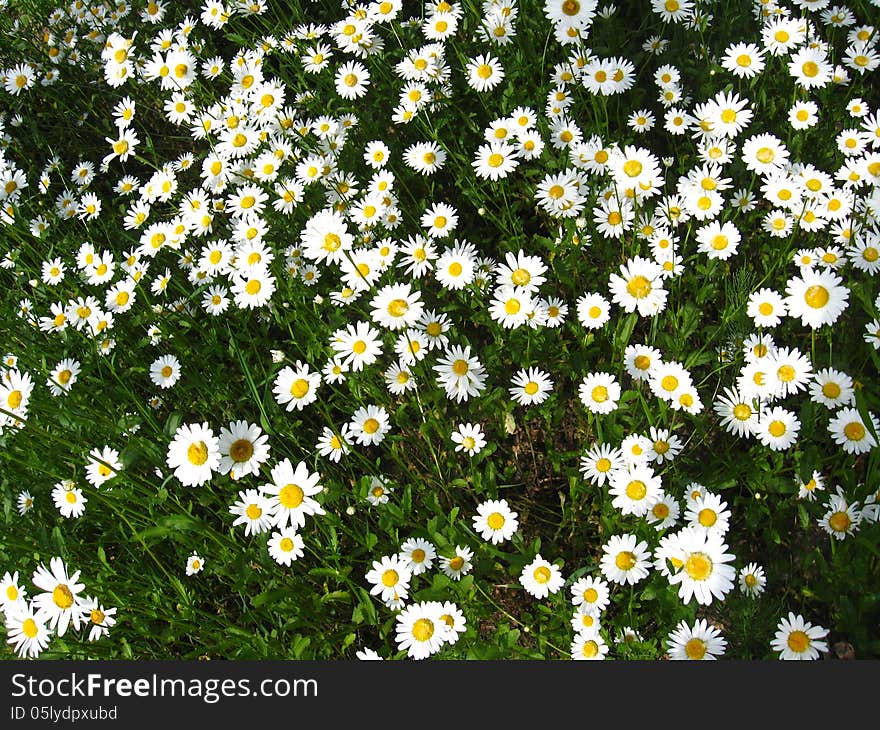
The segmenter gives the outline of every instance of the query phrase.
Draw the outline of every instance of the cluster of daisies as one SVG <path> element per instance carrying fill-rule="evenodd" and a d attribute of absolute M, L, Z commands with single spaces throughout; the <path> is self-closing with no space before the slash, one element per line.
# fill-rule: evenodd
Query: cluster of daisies
<path fill-rule="evenodd" d="M 552 328 L 563 338 L 570 304 L 587 333 L 611 330 L 613 315 L 658 320 L 689 266 L 721 275 L 752 262 L 758 238 L 789 247 L 794 232 L 821 235 L 827 244 L 791 253 L 797 273 L 775 284 L 763 281 L 741 305 L 757 331 L 744 340 L 736 382 L 714 397 L 712 411 L 727 432 L 775 451 L 795 450 L 800 429 L 796 399 L 805 397 L 829 410 L 827 430 L 844 455 L 859 456 L 876 448 L 880 422 L 856 405 L 857 384 L 850 375 L 770 336 L 773 328 L 830 332 L 853 307 L 851 293 L 880 271 L 880 112 L 857 96 L 846 99 L 847 124 L 834 136 L 834 167 L 799 161 L 782 138 L 813 129 L 825 115 L 818 98 L 874 71 L 880 63 L 875 29 L 828 2 L 755 0 L 752 39 L 730 43 L 718 58 L 724 80 L 751 82 L 695 100 L 678 64 L 648 60 L 658 107 L 633 109 L 626 130 L 586 128 L 585 98 L 597 120 L 639 80 L 636 65 L 625 56 L 598 57 L 589 46 L 593 25 L 617 12 L 592 0 L 543 0 L 541 23 L 550 32 L 548 92 L 538 101 L 512 102 L 481 129 L 463 130 L 464 178 L 478 187 L 524 179 L 538 211 L 560 228 L 556 244 L 620 241 L 622 255 L 571 303 L 553 293 L 553 256 L 522 248 L 491 255 L 483 241 L 468 240 L 465 200 L 448 196 L 403 203 L 415 183 L 430 187 L 452 167 L 443 134 L 430 138 L 431 119 L 455 103 L 455 81 L 485 110 L 509 77 L 502 63 L 522 26 L 516 0 L 484 0 L 473 33 L 479 52 L 463 54 L 459 42 L 473 7 L 445 0 L 426 3 L 421 17 L 403 18 L 403 0 L 346 4 L 333 23 L 301 23 L 226 57 L 212 54 L 212 36 L 239 17 L 265 13 L 264 0 L 244 4 L 205 0 L 199 15 L 171 23 L 171 4 L 152 1 L 138 12 L 124 4 L 72 3 L 47 17 L 41 60 L 0 69 L 0 82 L 19 112 L 0 116 L 0 224 L 29 234 L 28 244 L 3 250 L 1 264 L 30 286 L 16 313 L 27 326 L 65 349 L 65 357 L 25 370 L 9 352 L 0 371 L 0 433 L 25 426 L 35 389 L 41 382 L 60 406 L 88 376 L 91 355 L 129 357 L 115 348 L 122 320 L 145 322 L 148 344 L 172 349 L 167 316 L 221 322 L 238 311 L 261 322 L 289 304 L 286 292 L 306 293 L 325 323 L 324 350 L 294 361 L 273 350 L 272 395 L 286 413 L 318 409 L 350 379 L 377 377 L 390 401 L 356 403 L 311 438 L 316 454 L 334 464 L 356 449 L 381 451 L 401 397 L 433 387 L 460 408 L 491 390 L 493 366 L 444 305 L 464 301 L 503 330 Z M 721 497 L 696 482 L 677 490 L 666 469 L 686 447 L 679 435 L 659 424 L 620 441 L 592 443 L 579 462 L 584 479 L 607 491 L 622 520 L 643 519 L 661 535 L 655 548 L 629 530 L 605 541 L 598 577 L 573 582 L 572 658 L 603 658 L 609 650 L 598 627 L 613 584 L 633 586 L 657 570 L 685 603 L 722 601 L 738 581 L 725 538 L 733 514 Z M 471 570 L 473 550 L 459 546 L 446 558 L 429 541 L 412 537 L 365 574 L 372 593 L 397 614 L 397 645 L 412 658 L 430 657 L 465 631 L 465 616 L 454 603 L 408 602 L 412 580 L 435 564 L 454 580 Z M 71 73 L 95 73 L 115 94 L 100 159 L 26 159 L 13 143 L 29 99 Z M 268 482 L 240 489 L 228 511 L 247 536 L 267 534 L 269 555 L 285 567 L 303 555 L 305 517 L 321 515 L 322 475 L 284 458 L 269 470 Z M 167 448 L 166 463 L 182 486 L 199 487 L 218 474 L 255 483 L 270 460 L 268 435 L 245 419 L 214 432 L 207 422 L 181 424 Z M 100 629 L 112 622 L 55 559 L 34 584 L 53 594 L 23 611 L 15 576 L 5 593 L 19 623 L 9 629 L 19 651 L 35 656 L 51 632 L 90 621 Z M 619 365 L 662 414 L 699 415 L 704 409 L 694 373 L 650 344 L 629 344 Z M 836 487 L 818 524 L 837 540 L 878 519 L 878 492 L 858 501 Z M 576 381 L 578 398 L 595 424 L 625 405 L 621 380 L 611 372 L 592 370 Z M 503 368 L 506 392 L 518 407 L 539 406 L 550 398 L 559 378 L 542 366 Z M 785 130 L 759 128 L 761 108 L 742 91 L 763 75 L 792 86 Z M 176 353 L 153 353 L 143 383 L 156 410 L 192 375 Z M 470 528 L 493 546 L 513 539 L 520 517 L 503 498 L 479 503 Z M 716 627 L 680 624 L 668 638 L 672 657 L 715 658 L 726 645 Z M 781 623 L 773 647 L 785 658 L 816 658 L 824 633 L 793 614 Z M 537 555 L 519 577 L 524 591 L 541 600 L 566 585 L 559 567 Z M 712 18 L 692 0 L 652 0 L 651 11 L 666 25 L 703 28 Z M 135 176 L 136 160 L 154 145 L 143 134 L 149 131 L 191 140 L 188 150 Z M 697 152 L 677 178 L 649 140 L 659 118 L 673 144 L 687 138 Z M 88 451 L 84 478 L 97 489 L 124 469 L 119 450 L 105 445 Z M 63 518 L 81 517 L 88 499 L 73 479 L 57 481 L 51 498 Z M 450 433 L 455 452 L 476 455 L 488 444 L 481 424 L 462 419 Z M 376 98 L 394 99 L 381 114 L 394 134 L 361 140 L 361 123 Z M 738 572 L 741 591 L 756 597 L 765 587 L 763 570 L 752 562 Z M 297 93 L 269 69 L 292 64 L 308 83 Z M 366 497 L 373 506 L 387 502 L 391 486 L 374 475 Z M 880 350 L 879 297 L 862 339 Z M 825 487 L 819 472 L 797 488 L 810 501 Z M 96 239 L 100 229 L 117 228 L 126 243 L 114 247 Z M 654 36 L 643 47 L 652 57 L 664 54 L 669 42 Z M 188 576 L 202 572 L 205 560 L 195 551 L 186 562 Z M 32 275 L 34 240 L 46 250 Z M 35 498 L 23 490 L 18 510 L 31 510 Z M 821 39 L 842 28 L 840 48 Z M 49 245 L 75 236 L 77 246 Z M 614 138 L 630 132 L 645 142 Z"/>
<path fill-rule="evenodd" d="M 401 544 L 398 553 L 383 556 L 373 561 L 364 578 L 370 585 L 370 594 L 375 596 L 396 614 L 395 638 L 399 651 L 406 651 L 408 658 L 420 660 L 435 654 L 445 646 L 454 644 L 466 630 L 466 617 L 460 608 L 452 601 L 409 601 L 417 575 L 425 575 L 436 565 L 443 574 L 456 581 L 469 573 L 473 567 L 474 551 L 465 546 L 456 545 L 449 555 L 441 555 L 431 541 L 418 537 L 410 537 Z M 358 650 L 358 659 L 383 659 L 374 649 Z"/>
<path fill-rule="evenodd" d="M 85 583 L 79 582 L 80 570 L 71 571 L 60 557 L 52 557 L 48 566 L 41 564 L 32 572 L 31 583 L 39 591 L 29 598 L 27 584 L 20 579 L 18 572 L 6 572 L 0 582 L 0 609 L 3 613 L 8 642 L 21 658 L 36 658 L 48 647 L 53 636 L 63 637 L 71 627 L 75 631 L 88 631 L 88 641 L 93 642 L 108 634 L 116 622 L 116 607 L 105 607 L 96 597 L 85 594 Z"/>
<path fill-rule="evenodd" d="M 305 462 L 301 461 L 295 465 L 286 457 L 277 462 L 269 471 L 269 481 L 258 486 L 239 490 L 236 501 L 229 506 L 229 513 L 234 516 L 233 526 L 243 525 L 246 537 L 271 532 L 267 542 L 268 553 L 279 565 L 288 566 L 304 554 L 304 542 L 299 532 L 308 517 L 326 514 L 315 497 L 323 491 L 320 474 L 310 471 Z M 259 426 L 243 420 L 229 422 L 216 437 L 207 423 L 180 424 L 168 447 L 166 461 L 174 476 L 183 486 L 196 487 L 208 483 L 216 472 L 236 482 L 249 476 L 257 477 L 270 456 L 268 437 Z M 191 575 L 203 569 L 204 559 L 195 553 L 187 561 L 187 573 Z"/>

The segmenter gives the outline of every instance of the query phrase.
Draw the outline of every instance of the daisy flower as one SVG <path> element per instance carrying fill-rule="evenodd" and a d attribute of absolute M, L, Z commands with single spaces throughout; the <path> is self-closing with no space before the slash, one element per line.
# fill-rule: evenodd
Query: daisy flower
<path fill-rule="evenodd" d="M 378 596 L 383 601 L 398 599 L 405 599 L 408 595 L 408 589 L 412 574 L 407 561 L 397 555 L 384 556 L 379 560 L 372 561 L 371 569 L 366 573 L 366 580 L 372 584 L 369 594 Z"/>
<path fill-rule="evenodd" d="M 204 559 L 194 552 L 187 558 L 186 567 L 186 575 L 189 576 L 196 574 L 202 571 L 204 567 Z"/>
<path fill-rule="evenodd" d="M 504 70 L 497 58 L 488 54 L 480 54 L 469 60 L 465 66 L 465 72 L 468 85 L 473 89 L 479 92 L 489 91 L 496 87 L 503 79 L 505 75 Z"/>
<path fill-rule="evenodd" d="M 723 655 L 728 646 L 719 629 L 711 625 L 704 619 L 698 619 L 693 626 L 689 626 L 683 619 L 670 634 L 667 641 L 670 660 L 714 660 Z"/>
<path fill-rule="evenodd" d="M 572 660 L 604 660 L 609 650 L 610 649 L 598 630 L 579 632 L 572 641 L 570 647 L 570 655 Z"/>
<path fill-rule="evenodd" d="M 665 530 L 678 522 L 681 508 L 678 500 L 669 494 L 663 493 L 660 499 L 652 505 L 645 516 L 648 523 L 653 525 L 658 532 Z"/>
<path fill-rule="evenodd" d="M 602 613 L 609 604 L 610 592 L 608 582 L 598 577 L 587 576 L 578 579 L 570 587 L 572 598 L 572 605 L 576 606 L 581 611 L 597 616 Z"/>
<path fill-rule="evenodd" d="M 85 468 L 87 481 L 96 487 L 100 486 L 108 480 L 113 478 L 124 467 L 119 458 L 119 452 L 109 446 L 105 446 L 101 448 L 96 447 L 90 450 Z"/>
<path fill-rule="evenodd" d="M 213 472 L 219 469 L 220 463 L 219 441 L 205 421 L 201 424 L 182 424 L 177 428 L 174 438 L 167 448 L 166 464 L 174 470 L 174 475 L 185 486 L 199 486 L 211 479 Z"/>
<path fill-rule="evenodd" d="M 431 568 L 436 557 L 437 557 L 436 548 L 431 542 L 422 538 L 413 537 L 406 540 L 401 546 L 398 555 L 407 565 L 411 571 L 413 575 L 419 575 L 425 572 Z"/>
<path fill-rule="evenodd" d="M 795 443 L 801 425 L 799 420 L 794 413 L 778 406 L 764 410 L 757 422 L 754 433 L 761 443 L 776 451 L 786 450 Z"/>
<path fill-rule="evenodd" d="M 506 500 L 488 500 L 481 503 L 477 506 L 477 514 L 472 517 L 473 528 L 482 538 L 495 544 L 509 540 L 518 529 L 518 514 L 510 509 Z"/>
<path fill-rule="evenodd" d="M 835 443 L 841 446 L 847 454 L 860 454 L 869 452 L 877 446 L 877 442 L 873 434 L 880 432 L 880 424 L 872 413 L 868 413 L 870 421 L 870 429 L 865 423 L 859 411 L 852 407 L 845 407 L 838 410 L 828 423 L 828 429 Z"/>
<path fill-rule="evenodd" d="M 438 602 L 420 602 L 404 608 L 396 617 L 395 636 L 399 650 L 406 650 L 408 657 L 417 660 L 425 659 L 438 651 L 443 647 L 447 633 L 442 615 L 442 605 Z"/>
<path fill-rule="evenodd" d="M 584 478 L 600 488 L 610 477 L 613 472 L 624 467 L 625 463 L 621 450 L 606 443 L 595 443 L 590 448 L 580 459 L 580 471 Z"/>
<path fill-rule="evenodd" d="M 311 371 L 308 364 L 297 360 L 294 367 L 286 366 L 279 371 L 274 380 L 273 393 L 278 404 L 285 407 L 286 411 L 301 410 L 306 406 L 317 400 L 318 395 L 317 391 L 321 383 L 321 376 L 319 372 Z"/>
<path fill-rule="evenodd" d="M 773 651 L 779 652 L 779 660 L 815 660 L 820 658 L 821 654 L 828 651 L 827 642 L 822 640 L 828 635 L 829 630 L 805 621 L 803 616 L 789 612 L 788 617 L 782 617 L 778 623 L 776 632 L 770 646 Z"/>
<path fill-rule="evenodd" d="M 530 564 L 525 565 L 520 576 L 520 583 L 527 592 L 534 597 L 540 599 L 546 598 L 549 594 L 558 592 L 565 582 L 559 567 L 549 562 L 538 553 Z"/>
<path fill-rule="evenodd" d="M 84 512 L 85 505 L 88 500 L 82 493 L 82 490 L 77 487 L 73 481 L 67 480 L 63 480 L 55 485 L 51 495 L 55 506 L 63 517 L 68 518 L 80 518 Z"/>
<path fill-rule="evenodd" d="M 150 377 L 154 385 L 164 389 L 170 388 L 180 379 L 181 369 L 180 363 L 177 357 L 173 355 L 165 355 L 156 359 L 150 366 Z"/>
<path fill-rule="evenodd" d="M 622 515 L 629 515 L 644 516 L 655 502 L 659 500 L 662 494 L 662 485 L 660 477 L 654 474 L 653 470 L 647 465 L 633 465 L 626 468 L 616 470 L 609 475 L 609 494 L 613 496 L 612 506 L 621 511 Z"/>
<path fill-rule="evenodd" d="M 52 634 L 45 616 L 41 616 L 32 602 L 22 601 L 11 609 L 6 618 L 7 640 L 20 658 L 36 658 L 48 645 Z"/>
<path fill-rule="evenodd" d="M 49 629 L 55 631 L 59 637 L 63 636 L 72 623 L 74 630 L 79 630 L 82 618 L 80 593 L 85 585 L 77 582 L 80 576 L 79 569 L 70 574 L 68 568 L 60 557 L 52 557 L 47 568 L 42 562 L 33 573 L 32 583 L 43 592 L 34 596 L 32 603 L 41 622 L 45 621 Z"/>
<path fill-rule="evenodd" d="M 839 540 L 843 540 L 847 537 L 853 535 L 859 528 L 861 520 L 861 513 L 857 502 L 848 502 L 841 487 L 837 487 L 836 493 L 829 496 L 826 513 L 818 521 L 819 526 L 832 537 Z"/>
<path fill-rule="evenodd" d="M 834 323 L 848 305 L 849 290 L 843 283 L 843 279 L 830 271 L 809 269 L 801 272 L 800 276 L 791 277 L 786 284 L 786 304 L 789 316 L 800 318 L 802 325 L 813 329 Z"/>
<path fill-rule="evenodd" d="M 305 516 L 325 514 L 323 508 L 313 497 L 323 490 L 318 473 L 311 473 L 305 463 L 301 461 L 294 468 L 289 459 L 285 458 L 270 471 L 271 482 L 260 486 L 260 491 L 269 501 L 269 510 L 271 514 L 273 526 L 284 529 L 287 525 L 297 529 L 305 526 Z"/>
<path fill-rule="evenodd" d="M 469 455 L 474 455 L 480 452 L 487 442 L 483 432 L 479 424 L 466 423 L 458 425 L 456 430 L 451 433 L 451 440 L 456 444 L 455 451 L 464 451 Z"/>
<path fill-rule="evenodd" d="M 259 534 L 268 531 L 272 525 L 272 503 L 256 489 L 239 490 L 237 501 L 229 507 L 229 512 L 236 517 L 232 525 L 245 524 L 245 535 Z"/>
<path fill-rule="evenodd" d="M 736 574 L 734 567 L 726 564 L 736 559 L 734 555 L 726 552 L 727 546 L 719 533 L 689 527 L 685 527 L 675 535 L 673 556 L 675 565 L 682 566 L 668 578 L 671 585 L 679 585 L 678 595 L 686 605 L 694 597 L 699 604 L 708 605 L 715 599 L 722 600 L 733 587 Z"/>
<path fill-rule="evenodd" d="M 542 403 L 546 400 L 553 388 L 553 382 L 547 373 L 537 368 L 530 368 L 518 371 L 511 380 L 513 386 L 508 389 L 512 399 L 521 405 L 533 405 Z"/>
<path fill-rule="evenodd" d="M 639 541 L 634 534 L 623 534 L 612 536 L 602 547 L 603 554 L 600 563 L 600 568 L 606 579 L 614 583 L 634 585 L 648 576 L 650 567 L 650 555 L 646 541 Z"/>
<path fill-rule="evenodd" d="M 584 376 L 578 388 L 579 397 L 584 406 L 593 413 L 600 414 L 607 414 L 617 409 L 621 393 L 621 387 L 612 374 L 603 372 L 595 372 Z"/>
<path fill-rule="evenodd" d="M 92 642 L 96 641 L 105 636 L 109 635 L 110 630 L 116 623 L 116 619 L 117 607 L 112 607 L 108 608 L 104 606 L 94 597 L 86 597 L 82 603 L 82 609 L 84 616 L 88 621 L 87 625 L 89 629 L 88 640 Z"/>
<path fill-rule="evenodd" d="M 439 566 L 442 572 L 450 578 L 454 580 L 460 580 L 462 576 L 467 575 L 473 567 L 473 562 L 474 553 L 470 548 L 456 545 L 454 553 L 451 557 L 447 557 L 443 556 L 439 558 Z"/>
<path fill-rule="evenodd" d="M 261 465 L 269 458 L 268 436 L 262 432 L 261 428 L 255 424 L 251 424 L 244 420 L 231 422 L 227 427 L 222 427 L 218 439 L 218 446 L 220 453 L 220 461 L 217 470 L 222 474 L 229 474 L 234 481 L 249 474 L 259 474 Z"/>
<path fill-rule="evenodd" d="M 766 577 L 764 569 L 757 564 L 752 562 L 743 567 L 739 572 L 738 577 L 738 583 L 740 591 L 746 596 L 753 599 L 765 591 L 766 583 Z"/>
<path fill-rule="evenodd" d="M 295 528 L 290 525 L 279 530 L 274 530 L 267 543 L 269 555 L 280 565 L 288 566 L 297 559 L 303 556 L 304 552 L 304 543 L 302 537 L 297 533 Z"/>

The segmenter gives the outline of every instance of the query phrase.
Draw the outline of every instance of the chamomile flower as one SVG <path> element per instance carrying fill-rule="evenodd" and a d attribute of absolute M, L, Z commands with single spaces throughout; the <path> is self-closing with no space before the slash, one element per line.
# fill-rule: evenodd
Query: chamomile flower
<path fill-rule="evenodd" d="M 416 660 L 425 659 L 439 651 L 445 643 L 447 634 L 447 626 L 443 618 L 443 606 L 438 602 L 420 602 L 404 608 L 400 612 L 396 618 L 395 636 L 399 650 L 406 650 L 409 657 Z"/>
<path fill-rule="evenodd" d="M 41 616 L 33 602 L 22 601 L 10 608 L 5 621 L 7 640 L 20 658 L 36 658 L 48 646 L 53 632 L 47 625 L 47 619 L 45 615 Z"/>
<path fill-rule="evenodd" d="M 597 329 L 602 327 L 610 318 L 611 305 L 600 293 L 594 293 L 588 292 L 578 298 L 576 305 L 576 309 L 579 322 L 588 329 Z"/>
<path fill-rule="evenodd" d="M 776 327 L 788 313 L 783 297 L 772 289 L 765 287 L 750 294 L 745 312 L 752 320 L 756 327 Z"/>
<path fill-rule="evenodd" d="M 390 428 L 390 416 L 383 406 L 369 405 L 357 409 L 353 415 L 348 425 L 352 436 L 357 443 L 364 446 L 377 444 L 383 441 Z"/>
<path fill-rule="evenodd" d="M 39 619 L 46 622 L 48 628 L 56 632 L 59 637 L 63 636 L 71 624 L 75 630 L 79 630 L 82 619 L 80 594 L 85 584 L 77 582 L 80 576 L 79 570 L 70 573 L 68 567 L 60 557 L 51 557 L 48 569 L 42 562 L 33 573 L 32 580 L 33 584 L 44 592 L 35 595 L 31 605 L 36 608 Z"/>
<path fill-rule="evenodd" d="M 371 569 L 365 575 L 367 581 L 371 584 L 370 594 L 377 596 L 383 601 L 401 599 L 405 599 L 408 595 L 409 586 L 412 574 L 407 561 L 396 555 L 383 556 L 378 560 L 372 561 Z"/>
<path fill-rule="evenodd" d="M 67 480 L 63 480 L 55 485 L 51 496 L 56 507 L 64 518 L 80 518 L 84 512 L 87 499 L 73 481 Z"/>
<path fill-rule="evenodd" d="M 229 506 L 229 512 L 237 518 L 233 522 L 233 526 L 245 524 L 245 535 L 259 534 L 268 531 L 272 525 L 272 503 L 261 492 L 255 489 L 239 490 L 238 500 Z"/>
<path fill-rule="evenodd" d="M 623 534 L 612 536 L 602 547 L 603 554 L 600 563 L 600 569 L 605 578 L 613 583 L 634 585 L 648 576 L 651 565 L 647 542 L 638 540 L 637 536 L 630 534 Z"/>
<path fill-rule="evenodd" d="M 662 492 L 662 483 L 660 477 L 647 465 L 639 464 L 613 471 L 609 477 L 609 494 L 614 497 L 612 505 L 624 515 L 644 516 L 653 504 L 660 499 Z"/>
<path fill-rule="evenodd" d="M 828 367 L 813 373 L 809 386 L 809 392 L 811 400 L 833 410 L 845 406 L 853 405 L 855 400 L 854 380 L 844 372 Z"/>
<path fill-rule="evenodd" d="M 424 573 L 431 568 L 437 556 L 436 547 L 429 541 L 422 538 L 413 537 L 406 540 L 400 547 L 399 556 L 409 568 L 413 576 Z"/>
<path fill-rule="evenodd" d="M 506 500 L 488 500 L 481 503 L 477 506 L 477 514 L 472 517 L 473 528 L 483 539 L 496 545 L 510 539 L 517 530 L 519 525 L 518 518 L 518 513 L 510 509 Z"/>
<path fill-rule="evenodd" d="M 498 59 L 490 54 L 480 54 L 469 60 L 465 66 L 466 79 L 469 86 L 479 92 L 485 92 L 494 89 L 505 77 L 504 69 Z"/>
<path fill-rule="evenodd" d="M 580 402 L 591 412 L 597 414 L 607 414 L 617 409 L 621 393 L 620 385 L 612 374 L 603 372 L 595 372 L 584 376 L 579 386 L 578 391 Z"/>
<path fill-rule="evenodd" d="M 304 555 L 304 541 L 293 526 L 289 526 L 281 529 L 273 531 L 267 543 L 267 547 L 269 554 L 279 565 L 288 566 L 297 559 Z"/>
<path fill-rule="evenodd" d="M 763 410 L 757 422 L 754 433 L 760 442 L 774 451 L 781 451 L 790 448 L 796 441 L 801 425 L 800 421 L 794 413 L 782 407 L 777 406 Z"/>
<path fill-rule="evenodd" d="M 177 383 L 181 375 L 181 365 L 179 359 L 173 355 L 163 355 L 153 361 L 150 367 L 150 377 L 153 384 L 163 389 L 168 389 Z"/>
<path fill-rule="evenodd" d="M 609 648 L 606 642 L 597 629 L 579 632 L 572 641 L 570 647 L 570 655 L 572 660 L 604 660 L 608 654 Z"/>
<path fill-rule="evenodd" d="M 268 437 L 258 425 L 249 423 L 244 420 L 232 421 L 228 426 L 221 429 L 218 439 L 218 446 L 220 453 L 220 461 L 217 470 L 222 474 L 229 474 L 234 481 L 250 474 L 259 474 L 261 466 L 269 457 Z"/>
<path fill-rule="evenodd" d="M 596 616 L 600 615 L 609 605 L 610 593 L 608 582 L 599 577 L 585 576 L 574 582 L 570 587 L 572 605 L 576 606 L 581 612 Z"/>
<path fill-rule="evenodd" d="M 645 515 L 647 522 L 653 525 L 656 531 L 660 532 L 678 523 L 681 509 L 680 502 L 668 493 L 664 493 L 650 508 Z"/>
<path fill-rule="evenodd" d="M 628 374 L 636 380 L 645 381 L 649 380 L 653 369 L 662 364 L 662 353 L 656 348 L 644 345 L 628 345 L 624 352 L 624 366 Z"/>
<path fill-rule="evenodd" d="M 787 617 L 782 617 L 778 623 L 776 632 L 770 646 L 772 650 L 779 653 L 779 660 L 815 660 L 820 658 L 822 653 L 828 650 L 827 642 L 822 640 L 829 634 L 829 630 L 804 620 L 803 616 L 789 612 Z"/>
<path fill-rule="evenodd" d="M 559 567 L 543 558 L 538 553 L 530 564 L 524 566 L 519 580 L 524 589 L 535 598 L 542 599 L 553 593 L 557 593 L 563 585 L 565 580 Z"/>
<path fill-rule="evenodd" d="M 581 474 L 589 481 L 596 486 L 603 486 L 614 471 L 624 468 L 626 462 L 620 449 L 605 443 L 594 443 L 584 455 L 580 457 L 579 466 Z"/>
<path fill-rule="evenodd" d="M 553 388 L 553 382 L 547 373 L 537 368 L 530 368 L 518 371 L 511 380 L 512 386 L 508 389 L 512 399 L 521 405 L 533 405 L 542 403 L 546 400 Z"/>
<path fill-rule="evenodd" d="M 108 446 L 100 448 L 96 447 L 90 450 L 85 470 L 86 480 L 95 487 L 100 486 L 117 475 L 123 468 L 118 451 Z"/>
<path fill-rule="evenodd" d="M 685 512 L 684 518 L 689 527 L 709 533 L 714 533 L 723 536 L 729 528 L 731 512 L 719 495 L 707 492 L 689 503 Z"/>
<path fill-rule="evenodd" d="M 815 329 L 835 322 L 848 305 L 849 290 L 843 283 L 843 279 L 830 271 L 809 269 L 802 270 L 800 275 L 790 278 L 786 285 L 786 304 L 789 316 L 799 318 L 803 326 Z"/>
<path fill-rule="evenodd" d="M 186 567 L 186 575 L 189 576 L 194 575 L 200 572 L 204 569 L 204 559 L 196 553 L 194 552 L 187 558 Z"/>
<path fill-rule="evenodd" d="M 719 629 L 711 625 L 704 619 L 699 619 L 690 627 L 683 619 L 670 634 L 667 640 L 669 659 L 674 660 L 715 660 L 724 654 L 727 644 Z"/>
<path fill-rule="evenodd" d="M 462 546 L 456 545 L 453 555 L 448 557 L 442 555 L 438 560 L 440 569 L 446 575 L 453 580 L 460 580 L 462 576 L 467 575 L 473 567 L 473 562 L 474 553 L 470 548 Z"/>
<path fill-rule="evenodd" d="M 868 413 L 870 421 L 870 429 L 863 419 L 861 414 L 856 408 L 848 406 L 838 410 L 828 423 L 828 430 L 836 444 L 840 445 L 847 454 L 860 454 L 869 452 L 877 446 L 877 442 L 873 434 L 880 433 L 880 424 L 877 419 L 872 413 Z"/>
<path fill-rule="evenodd" d="M 111 629 L 116 623 L 116 614 L 118 609 L 115 607 L 106 607 L 102 604 L 94 597 L 88 597 L 83 600 L 81 607 L 89 629 L 88 640 L 92 642 L 96 641 L 105 636 L 109 635 Z"/>
<path fill-rule="evenodd" d="M 321 383 L 321 376 L 319 372 L 311 371 L 308 364 L 297 360 L 294 367 L 286 366 L 279 371 L 274 380 L 273 393 L 278 404 L 284 406 L 286 411 L 300 410 L 317 400 L 319 387 Z"/>
<path fill-rule="evenodd" d="M 766 577 L 764 569 L 756 563 L 752 562 L 742 568 L 738 574 L 738 583 L 740 591 L 746 596 L 750 598 L 755 598 L 765 591 L 766 583 Z"/>
<path fill-rule="evenodd" d="M 185 486 L 200 486 L 211 479 L 213 472 L 219 469 L 220 459 L 219 441 L 207 423 L 197 424 L 182 424 L 177 428 L 174 438 L 167 448 L 166 464 L 174 470 L 175 477 Z"/>

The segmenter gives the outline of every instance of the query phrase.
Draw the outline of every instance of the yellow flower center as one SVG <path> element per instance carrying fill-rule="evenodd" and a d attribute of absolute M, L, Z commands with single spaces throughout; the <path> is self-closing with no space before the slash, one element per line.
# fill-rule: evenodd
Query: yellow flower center
<path fill-rule="evenodd" d="M 827 289 L 821 285 L 813 285 L 808 288 L 804 294 L 804 300 L 809 307 L 816 309 L 820 309 L 827 305 L 830 298 L 830 295 Z"/>
<path fill-rule="evenodd" d="M 788 647 L 793 651 L 797 653 L 803 653 L 810 647 L 811 641 L 808 635 L 804 631 L 796 630 L 790 633 L 787 640 Z"/>
<path fill-rule="evenodd" d="M 845 436 L 851 441 L 860 441 L 866 436 L 866 428 L 859 422 L 849 422 L 843 429 Z"/>
<path fill-rule="evenodd" d="M 230 446 L 230 457 L 236 462 L 246 462 L 254 455 L 254 448 L 252 442 L 246 439 L 239 439 Z"/>
<path fill-rule="evenodd" d="M 503 527 L 505 523 L 505 519 L 503 515 L 497 512 L 493 512 L 488 516 L 487 521 L 487 525 L 493 530 L 499 530 Z"/>
<path fill-rule="evenodd" d="M 72 592 L 68 586 L 64 584 L 58 584 L 54 589 L 52 595 L 52 599 L 56 606 L 63 610 L 69 609 L 74 604 L 74 598 Z"/>
<path fill-rule="evenodd" d="M 412 634 L 417 641 L 424 642 L 430 640 L 434 633 L 434 624 L 430 619 L 424 618 L 420 618 L 413 623 Z"/>
<path fill-rule="evenodd" d="M 845 532 L 850 528 L 851 522 L 850 516 L 844 511 L 837 511 L 829 517 L 829 524 L 832 529 L 837 532 Z"/>
<path fill-rule="evenodd" d="M 297 507 L 303 502 L 304 496 L 304 492 L 301 487 L 295 484 L 287 484 L 279 491 L 279 501 L 286 509 L 293 509 Z"/>
<path fill-rule="evenodd" d="M 633 297 L 639 299 L 647 297 L 651 291 L 651 282 L 645 277 L 641 275 L 637 275 L 628 282 L 626 288 L 628 293 Z"/>
<path fill-rule="evenodd" d="M 636 564 L 636 556 L 630 551 L 620 551 L 615 558 L 615 564 L 619 570 L 630 571 Z"/>
<path fill-rule="evenodd" d="M 702 660 L 705 655 L 707 650 L 705 642 L 698 638 L 692 638 L 685 644 L 685 653 L 689 660 Z"/>
<path fill-rule="evenodd" d="M 202 441 L 191 443 L 187 450 L 187 457 L 190 463 L 199 466 L 205 464 L 208 458 L 208 446 Z"/>
<path fill-rule="evenodd" d="M 22 631 L 30 640 L 36 637 L 38 633 L 38 628 L 36 623 L 33 618 L 27 618 L 22 624 Z"/>
<path fill-rule="evenodd" d="M 782 437 L 786 433 L 787 429 L 785 423 L 779 420 L 774 420 L 769 424 L 768 430 L 773 437 L 778 438 Z"/>
<path fill-rule="evenodd" d="M 647 493 L 647 486 L 642 480 L 631 480 L 627 486 L 625 492 L 630 499 L 634 501 L 638 501 L 644 499 Z"/>
<path fill-rule="evenodd" d="M 551 578 L 551 571 L 545 566 L 540 566 L 534 570 L 533 575 L 536 582 L 541 584 L 545 584 L 549 582 Z"/>
<path fill-rule="evenodd" d="M 701 581 L 705 580 L 712 574 L 713 566 L 711 559 L 703 553 L 692 553 L 685 562 L 684 568 L 688 575 L 694 580 Z"/>

